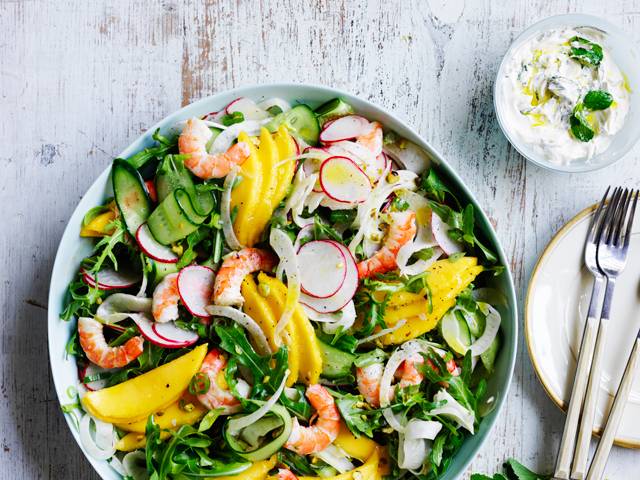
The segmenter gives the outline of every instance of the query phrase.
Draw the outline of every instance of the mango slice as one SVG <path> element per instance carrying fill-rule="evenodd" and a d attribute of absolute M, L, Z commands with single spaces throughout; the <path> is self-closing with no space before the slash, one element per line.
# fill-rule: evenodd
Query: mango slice
<path fill-rule="evenodd" d="M 275 209 L 285 196 L 294 174 L 295 166 L 295 161 L 289 160 L 296 155 L 295 143 L 283 125 L 276 134 L 271 134 L 264 127 L 261 131 L 258 146 L 255 145 L 256 139 L 248 137 L 245 133 L 241 133 L 238 140 L 250 144 L 250 156 L 241 166 L 239 174 L 242 178 L 240 182 L 233 190 L 231 196 L 231 209 L 237 211 L 234 222 L 234 230 L 238 239 L 243 245 L 252 246 L 259 242 L 266 227 Z"/>
<path fill-rule="evenodd" d="M 193 376 L 199 369 L 207 352 L 207 345 L 203 344 L 197 347 L 190 352 L 166 364 L 160 366 L 146 373 L 117 385 L 100 390 L 89 392 L 83 397 L 82 402 L 86 411 L 95 417 L 106 422 L 119 424 L 126 423 L 131 423 L 144 420 L 151 414 L 165 409 L 179 398 L 187 388 Z"/>
<path fill-rule="evenodd" d="M 262 193 L 262 179 L 263 171 L 258 150 L 254 143 L 254 139 L 249 137 L 246 133 L 241 132 L 238 138 L 238 142 L 244 142 L 248 144 L 250 148 L 250 155 L 243 163 L 238 174 L 241 178 L 239 182 L 233 189 L 231 195 L 231 211 L 236 213 L 234 224 L 234 230 L 240 243 L 247 246 L 252 246 L 250 239 L 253 235 L 254 230 L 253 223 L 256 207 L 261 200 L 260 197 Z"/>
<path fill-rule="evenodd" d="M 351 457 L 359 460 L 363 462 L 369 459 L 379 445 L 371 439 L 363 435 L 357 438 L 353 434 L 349 429 L 344 422 L 341 422 L 339 432 L 334 442 L 334 444 L 340 448 Z"/>
<path fill-rule="evenodd" d="M 299 358 L 299 379 L 307 385 L 318 383 L 322 368 L 322 356 L 313 327 L 301 306 L 298 305 L 287 327 L 289 332 L 296 328 L 295 340 L 292 339 L 290 346 L 291 356 L 295 350 Z M 274 313 L 276 318 L 280 318 L 286 302 L 287 288 L 282 282 L 261 272 L 258 276 L 258 281 L 266 285 L 269 292 L 266 298 Z"/>
<path fill-rule="evenodd" d="M 380 338 L 384 345 L 399 344 L 419 336 L 435 328 L 440 320 L 449 309 L 454 306 L 457 296 L 483 271 L 483 267 L 477 264 L 477 258 L 471 257 L 463 257 L 454 261 L 446 259 L 437 261 L 429 267 L 427 281 L 432 294 L 431 311 L 429 301 L 421 295 L 408 292 L 398 292 L 392 295 L 385 313 L 385 321 L 390 328 L 395 325 L 404 318 L 406 322 L 402 327 Z"/>
<path fill-rule="evenodd" d="M 243 307 L 244 312 L 255 320 L 261 328 L 267 338 L 269 344 L 274 351 L 279 348 L 280 343 L 275 337 L 275 329 L 279 317 L 273 307 L 262 294 L 252 275 L 247 275 L 244 279 L 242 285 L 242 293 L 245 300 Z M 287 386 L 291 386 L 298 380 L 300 355 L 297 338 L 298 338 L 297 330 L 294 322 L 290 322 L 286 328 L 287 334 L 288 360 L 288 365 L 290 372 L 287 382 Z"/>

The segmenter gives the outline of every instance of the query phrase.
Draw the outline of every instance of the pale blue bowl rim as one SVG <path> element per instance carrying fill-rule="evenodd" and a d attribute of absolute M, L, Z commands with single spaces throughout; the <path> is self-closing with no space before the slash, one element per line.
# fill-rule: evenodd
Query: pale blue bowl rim
<path fill-rule="evenodd" d="M 502 371 L 499 376 L 496 368 L 493 380 L 497 382 L 498 395 L 495 401 L 495 409 L 484 418 L 476 435 L 467 437 L 462 447 L 458 452 L 442 480 L 453 480 L 464 473 L 491 431 L 506 399 L 511 382 L 516 359 L 518 326 L 517 303 L 513 281 L 508 262 L 494 229 L 475 198 L 460 178 L 437 151 L 413 129 L 393 113 L 366 100 L 341 90 L 320 85 L 289 83 L 274 83 L 258 85 L 248 85 L 225 91 L 198 100 L 170 114 L 150 128 L 117 156 L 125 158 L 153 143 L 151 136 L 156 129 L 166 129 L 183 119 L 221 109 L 233 99 L 242 96 L 254 98 L 265 96 L 266 91 L 269 96 L 276 95 L 303 100 L 316 99 L 319 103 L 339 96 L 354 104 L 357 110 L 366 110 L 405 137 L 424 148 L 438 165 L 476 208 L 477 222 L 497 253 L 500 263 L 506 267 L 501 280 L 507 302 L 505 318 L 508 322 L 506 333 L 503 325 L 503 337 L 504 341 L 498 362 Z M 74 211 L 62 236 L 52 271 L 48 303 L 48 347 L 54 383 L 59 403 L 67 403 L 66 391 L 70 384 L 63 385 L 61 375 L 55 367 L 65 362 L 58 354 L 65 347 L 55 343 L 56 330 L 65 325 L 68 331 L 72 323 L 59 320 L 67 284 L 72 279 L 64 271 L 65 267 L 63 257 L 70 256 L 69 252 L 78 242 L 79 223 L 90 205 L 88 197 L 96 196 L 107 187 L 111 164 L 108 165 L 87 191 Z M 107 462 L 94 459 L 83 449 L 69 414 L 64 415 L 74 438 L 98 474 L 105 480 L 117 480 L 121 478 Z M 78 264 L 70 267 L 77 269 Z"/>

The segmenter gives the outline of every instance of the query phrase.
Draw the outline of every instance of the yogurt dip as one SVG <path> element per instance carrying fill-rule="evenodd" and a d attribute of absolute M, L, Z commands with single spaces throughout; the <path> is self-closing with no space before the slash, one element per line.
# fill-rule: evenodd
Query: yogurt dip
<path fill-rule="evenodd" d="M 566 165 L 579 161 L 587 161 L 608 148 L 614 135 L 622 128 L 629 110 L 630 90 L 625 76 L 614 62 L 610 53 L 604 46 L 604 33 L 596 29 L 586 27 L 553 29 L 538 33 L 516 48 L 505 61 L 499 87 L 498 99 L 505 126 L 519 141 L 528 144 L 536 153 L 555 164 Z"/>

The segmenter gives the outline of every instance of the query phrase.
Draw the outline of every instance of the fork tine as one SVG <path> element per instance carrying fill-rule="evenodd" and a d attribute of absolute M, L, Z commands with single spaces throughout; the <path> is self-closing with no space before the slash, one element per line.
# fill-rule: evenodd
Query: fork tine
<path fill-rule="evenodd" d="M 622 232 L 626 218 L 628 212 L 630 199 L 629 190 L 625 188 L 621 199 L 619 203 L 618 210 L 616 217 L 615 223 L 613 226 L 611 241 L 610 243 L 617 247 L 621 245 L 621 238 Z"/>
<path fill-rule="evenodd" d="M 616 187 L 608 204 L 606 209 L 605 216 L 600 234 L 598 241 L 608 244 L 610 235 L 614 224 L 614 221 L 619 199 L 622 191 L 621 187 Z"/>
<path fill-rule="evenodd" d="M 605 206 L 608 194 L 612 186 L 608 186 L 592 218 L 588 236 L 587 237 L 587 242 L 596 243 L 601 232 L 601 229 L 603 222 L 605 210 Z"/>
<path fill-rule="evenodd" d="M 624 248 L 627 248 L 629 244 L 631 233 L 635 215 L 636 207 L 640 193 L 637 189 L 632 194 L 634 197 L 633 202 L 630 213 L 624 238 Z"/>

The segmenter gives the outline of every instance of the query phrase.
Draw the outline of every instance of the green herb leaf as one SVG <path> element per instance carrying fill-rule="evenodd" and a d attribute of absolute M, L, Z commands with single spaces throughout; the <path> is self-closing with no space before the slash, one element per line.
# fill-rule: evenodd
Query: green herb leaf
<path fill-rule="evenodd" d="M 514 480 L 543 480 L 551 478 L 549 475 L 544 475 L 538 474 L 530 470 L 524 466 L 514 459 L 509 459 L 505 464 L 505 469 L 507 472 L 508 476 Z"/>
<path fill-rule="evenodd" d="M 611 94 L 606 91 L 600 90 L 591 90 L 584 96 L 583 103 L 585 107 L 593 111 L 604 110 L 610 107 L 613 102 L 613 98 Z"/>
<path fill-rule="evenodd" d="M 576 60 L 583 65 L 590 67 L 598 67 L 603 58 L 603 51 L 601 46 L 582 37 L 574 36 L 569 40 L 570 48 L 570 57 Z"/>
<path fill-rule="evenodd" d="M 177 147 L 177 141 L 178 137 L 176 136 L 170 139 L 160 134 L 160 130 L 158 128 L 151 137 L 159 144 L 155 146 L 147 148 L 128 158 L 127 162 L 131 164 L 134 168 L 139 169 L 151 160 L 155 159 L 160 160 L 166 156 L 169 152 Z"/>
<path fill-rule="evenodd" d="M 223 125 L 227 126 L 227 127 L 237 123 L 240 123 L 244 121 L 244 115 L 240 112 L 231 112 L 233 113 L 226 114 L 222 117 L 221 122 Z"/>
<path fill-rule="evenodd" d="M 341 394 L 335 394 L 335 401 L 343 419 L 356 438 L 363 434 L 373 439 L 373 431 L 381 427 L 382 417 L 382 411 L 366 409 L 368 405 L 364 400 L 363 395 Z"/>
<path fill-rule="evenodd" d="M 429 170 L 427 176 L 423 175 L 421 182 L 421 186 L 427 196 L 440 203 L 444 203 L 446 194 L 449 194 L 453 199 L 456 205 L 460 208 L 460 205 L 457 198 L 440 178 L 433 168 Z"/>
<path fill-rule="evenodd" d="M 223 409 L 219 408 L 218 409 L 210 410 L 202 419 L 198 427 L 198 432 L 203 432 L 210 429 L 215 422 L 219 417 L 223 411 Z"/>
<path fill-rule="evenodd" d="M 482 474 L 481 474 L 476 473 L 471 475 L 470 480 L 508 480 L 504 475 L 500 474 L 496 474 L 492 477 Z"/>
<path fill-rule="evenodd" d="M 583 104 L 579 103 L 574 109 L 569 119 L 571 132 L 576 139 L 583 142 L 587 142 L 594 138 L 595 133 L 593 128 L 584 114 L 585 109 Z"/>

